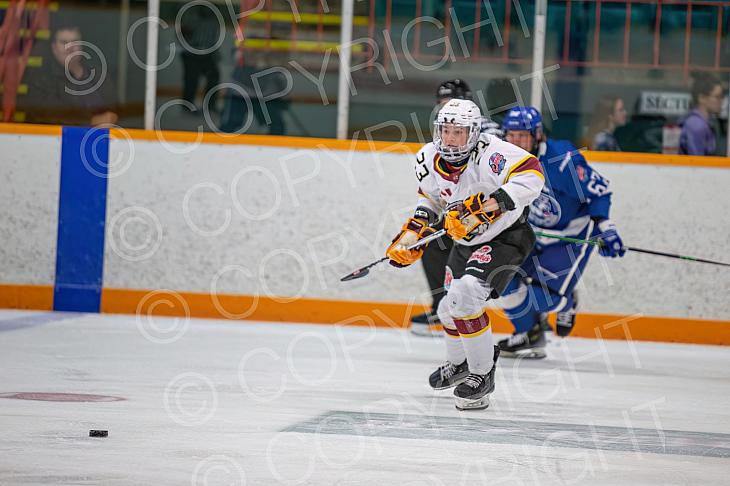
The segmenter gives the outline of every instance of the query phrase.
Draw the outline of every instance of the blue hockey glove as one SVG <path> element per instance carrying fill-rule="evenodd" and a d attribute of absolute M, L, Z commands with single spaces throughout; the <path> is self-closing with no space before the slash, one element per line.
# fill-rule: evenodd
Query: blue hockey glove
<path fill-rule="evenodd" d="M 615 258 L 624 256 L 626 250 L 620 237 L 617 232 L 616 225 L 610 220 L 606 219 L 598 223 L 598 228 L 601 233 L 597 236 L 601 242 L 601 246 L 599 247 L 599 251 L 602 256 Z"/>

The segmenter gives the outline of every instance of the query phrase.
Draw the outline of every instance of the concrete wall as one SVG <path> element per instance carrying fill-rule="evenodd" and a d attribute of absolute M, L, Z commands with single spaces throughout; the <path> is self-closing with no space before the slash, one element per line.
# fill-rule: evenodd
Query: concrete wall
<path fill-rule="evenodd" d="M 111 143 L 104 274 L 104 287 L 208 292 L 403 302 L 429 302 L 429 292 L 420 266 L 399 270 L 382 264 L 367 279 L 340 284 L 339 277 L 379 257 L 413 207 L 416 186 L 409 155 L 394 153 L 241 145 L 193 144 L 121 139 Z M 725 209 L 730 201 L 730 170 L 723 169 L 605 163 L 593 164 L 611 180 L 615 195 L 613 216 L 627 245 L 725 260 L 730 243 L 730 213 Z M 631 253 L 622 259 L 593 258 L 583 282 L 582 311 L 730 320 L 730 272 L 719 267 Z M 4 155 L 0 170 L 0 180 L 9 181 L 0 195 L 4 204 L 0 222 L 2 238 L 0 283 L 52 282 L 58 178 L 58 140 L 31 135 L 1 137 Z"/>

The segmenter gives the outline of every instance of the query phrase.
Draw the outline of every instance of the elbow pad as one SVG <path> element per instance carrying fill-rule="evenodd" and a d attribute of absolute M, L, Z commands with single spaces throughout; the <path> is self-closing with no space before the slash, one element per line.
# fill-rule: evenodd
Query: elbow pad
<path fill-rule="evenodd" d="M 501 211 L 505 212 L 513 210 L 517 207 L 514 202 L 507 192 L 500 188 L 494 192 L 489 196 L 497 201 L 497 202 Z"/>

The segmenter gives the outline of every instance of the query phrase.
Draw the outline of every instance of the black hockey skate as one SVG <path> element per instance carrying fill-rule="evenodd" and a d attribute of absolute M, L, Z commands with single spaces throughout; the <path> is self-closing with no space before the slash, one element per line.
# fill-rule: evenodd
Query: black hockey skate
<path fill-rule="evenodd" d="M 480 410 L 489 407 L 489 395 L 495 390 L 495 381 L 496 365 L 500 350 L 498 346 L 494 346 L 494 363 L 492 368 L 487 375 L 469 374 L 465 380 L 457 386 L 454 392 L 455 400 L 455 405 L 458 410 Z"/>
<path fill-rule="evenodd" d="M 432 337 L 443 337 L 443 330 L 439 319 L 435 311 L 431 310 L 421 314 L 411 317 L 411 331 L 414 335 Z"/>
<path fill-rule="evenodd" d="M 536 323 L 528 332 L 516 333 L 508 338 L 501 340 L 498 344 L 503 356 L 511 358 L 541 359 L 546 357 L 545 349 L 546 343 L 545 334 L 541 323 Z"/>
<path fill-rule="evenodd" d="M 440 390 L 450 388 L 455 386 L 462 382 L 469 374 L 468 365 L 466 359 L 464 362 L 458 365 L 448 362 L 442 365 L 429 376 L 429 383 L 432 388 L 436 390 Z"/>
<path fill-rule="evenodd" d="M 557 313 L 556 328 L 556 334 L 561 337 L 567 337 L 572 331 L 576 322 L 576 310 L 578 303 L 578 299 L 577 290 L 574 290 L 572 294 L 573 300 L 573 306 L 569 309 Z"/>

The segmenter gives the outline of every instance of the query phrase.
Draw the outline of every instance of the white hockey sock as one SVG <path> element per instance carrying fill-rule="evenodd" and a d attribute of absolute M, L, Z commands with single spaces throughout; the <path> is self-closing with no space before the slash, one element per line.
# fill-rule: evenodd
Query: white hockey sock
<path fill-rule="evenodd" d="M 456 365 L 463 363 L 466 357 L 459 333 L 453 320 L 446 310 L 445 305 L 445 300 L 442 300 L 438 307 L 438 316 L 443 326 L 444 334 L 444 339 L 446 347 L 446 360 Z"/>
<path fill-rule="evenodd" d="M 446 347 L 446 356 L 448 361 L 456 365 L 461 364 L 466 358 L 465 350 L 458 332 L 454 335 L 450 333 L 451 329 L 444 328 L 445 331 L 444 340 Z"/>
<path fill-rule="evenodd" d="M 454 323 L 460 334 L 461 341 L 468 363 L 470 372 L 476 374 L 485 375 L 492 369 L 494 356 L 493 337 L 489 317 L 485 311 L 481 315 L 463 319 L 454 319 Z"/>
<path fill-rule="evenodd" d="M 461 336 L 461 341 L 462 347 L 468 361 L 470 373 L 485 375 L 492 369 L 494 356 L 493 339 L 491 328 L 479 335 L 473 337 Z"/>

